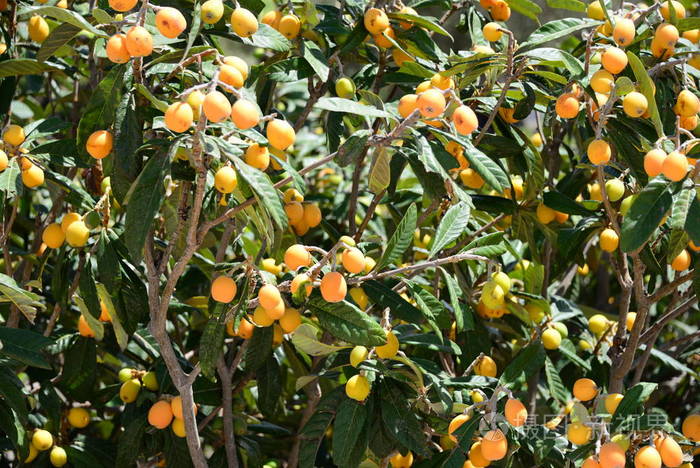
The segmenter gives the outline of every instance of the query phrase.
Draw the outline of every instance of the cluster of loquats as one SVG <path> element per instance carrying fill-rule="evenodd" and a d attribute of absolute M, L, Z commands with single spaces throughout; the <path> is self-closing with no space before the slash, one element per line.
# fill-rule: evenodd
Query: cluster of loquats
<path fill-rule="evenodd" d="M 292 40 L 298 37 L 301 31 L 302 27 L 301 21 L 299 17 L 295 15 L 293 11 L 286 13 L 285 12 L 275 9 L 269 11 L 262 16 L 261 23 L 265 24 L 275 29 L 288 39 Z"/>
<path fill-rule="evenodd" d="M 30 463 L 36 459 L 41 452 L 49 451 L 49 461 L 52 466 L 57 467 L 62 467 L 68 463 L 68 454 L 64 448 L 55 444 L 54 437 L 50 432 L 44 429 L 35 429 L 30 437 L 29 446 L 29 453 L 22 463 Z M 73 422 L 79 422 L 76 415 Z M 79 408 L 73 408 L 77 410 Z M 83 418 L 81 418 L 81 424 Z"/>
<path fill-rule="evenodd" d="M 305 235 L 309 230 L 318 226 L 322 220 L 322 214 L 318 204 L 304 201 L 304 196 L 294 188 L 286 189 L 283 195 L 284 203 L 284 209 L 290 223 L 295 233 L 299 236 Z M 296 268 L 289 267 L 293 270 Z"/>
<path fill-rule="evenodd" d="M 172 431 L 177 437 L 182 438 L 186 437 L 186 433 L 183 412 L 182 400 L 180 396 L 176 396 L 157 400 L 148 411 L 147 419 L 149 424 L 157 429 L 164 429 L 170 426 Z M 197 405 L 194 408 L 195 415 L 197 412 Z"/>
<path fill-rule="evenodd" d="M 44 172 L 42 168 L 29 158 L 24 155 L 29 151 L 22 146 L 25 142 L 27 136 L 23 127 L 14 124 L 10 124 L 2 131 L 2 144 L 0 147 L 0 173 L 6 170 L 15 158 L 21 171 L 21 179 L 24 186 L 31 189 L 37 188 L 43 184 L 45 179 Z"/>
<path fill-rule="evenodd" d="M 32 462 L 43 452 L 48 451 L 48 460 L 53 467 L 62 467 L 68 463 L 68 454 L 66 450 L 55 442 L 54 436 L 48 430 L 42 429 L 36 429 L 30 434 L 29 445 L 29 451 L 27 456 L 23 461 L 24 465 Z M 84 429 L 90 424 L 91 418 L 90 411 L 84 407 L 71 407 L 65 414 L 65 420 L 72 429 Z M 67 431 L 60 431 L 59 440 L 66 442 Z"/>
<path fill-rule="evenodd" d="M 119 397 L 123 403 L 128 404 L 136 401 L 143 387 L 153 392 L 157 392 L 159 388 L 158 379 L 155 371 L 146 371 L 129 368 L 122 368 L 118 373 L 118 378 L 121 383 L 119 393 Z"/>
<path fill-rule="evenodd" d="M 628 465 L 637 468 L 659 468 L 663 466 L 674 468 L 692 466 L 684 463 L 691 458 L 684 453 L 682 437 L 679 444 L 678 437 L 664 431 L 644 430 L 620 431 L 610 432 L 617 409 L 624 401 L 629 404 L 624 394 L 618 393 L 604 394 L 595 381 L 587 378 L 580 378 L 574 382 L 572 393 L 575 399 L 566 404 L 559 415 L 544 425 L 549 429 L 554 431 L 566 415 L 570 416 L 565 431 L 567 440 L 576 447 L 591 447 L 591 442 L 595 442 L 588 452 L 593 453 L 583 461 L 582 468 L 623 468 Z M 700 435 L 700 415 L 689 415 L 682 424 L 682 435 L 691 442 Z M 598 418 L 594 423 L 594 417 Z M 628 464 L 628 458 L 632 463 Z"/>
<path fill-rule="evenodd" d="M 109 7 L 118 13 L 119 23 L 115 24 L 117 31 L 106 41 L 105 52 L 110 61 L 117 64 L 127 63 L 133 58 L 149 57 L 152 53 L 154 48 L 153 37 L 145 25 L 145 11 L 131 12 L 136 6 L 139 0 L 109 0 Z M 178 9 L 171 7 L 160 7 L 144 2 L 144 6 L 155 11 L 155 25 L 159 33 L 166 38 L 171 39 L 177 38 L 187 27 L 187 22 L 184 16 Z M 129 28 L 122 32 L 120 24 L 132 24 Z M 130 17 L 134 21 L 129 21 Z"/>

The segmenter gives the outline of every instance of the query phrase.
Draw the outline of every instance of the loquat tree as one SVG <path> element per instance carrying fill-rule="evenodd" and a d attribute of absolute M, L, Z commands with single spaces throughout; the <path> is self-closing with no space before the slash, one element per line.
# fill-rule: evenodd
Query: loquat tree
<path fill-rule="evenodd" d="M 689 468 L 700 449 L 700 271 L 700 128 L 700 21 L 690 0 L 635 4 L 614 0 L 547 0 L 546 11 L 531 0 L 262 1 L 40 0 L 0 0 L 0 247 L 0 440 L 3 462 L 12 466 L 332 467 L 478 467 Z"/>

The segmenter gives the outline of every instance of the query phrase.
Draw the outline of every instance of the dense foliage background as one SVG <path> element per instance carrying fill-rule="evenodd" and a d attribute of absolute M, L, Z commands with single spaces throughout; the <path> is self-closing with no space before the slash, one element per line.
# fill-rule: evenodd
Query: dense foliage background
<path fill-rule="evenodd" d="M 700 278 L 696 268 L 700 241 L 700 170 L 697 137 L 700 20 L 692 2 L 641 4 L 548 0 L 542 7 L 529 0 L 378 2 L 249 1 L 44 1 L 37 4 L 0 0 L 0 107 L 3 141 L 0 151 L 0 345 L 0 440 L 4 463 L 63 466 L 292 466 L 555 467 L 688 466 L 699 446 Z"/>

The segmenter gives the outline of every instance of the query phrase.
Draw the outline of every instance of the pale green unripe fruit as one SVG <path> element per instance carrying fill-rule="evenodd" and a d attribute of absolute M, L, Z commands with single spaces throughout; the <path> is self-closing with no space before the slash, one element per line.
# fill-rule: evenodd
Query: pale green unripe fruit
<path fill-rule="evenodd" d="M 159 387 L 157 379 L 156 372 L 150 371 L 142 376 L 142 382 L 145 387 L 149 390 L 153 391 L 157 391 Z"/>
<path fill-rule="evenodd" d="M 129 381 L 132 377 L 132 369 L 130 368 L 124 368 L 119 371 L 118 375 L 119 381 L 124 382 Z"/>
<path fill-rule="evenodd" d="M 624 183 L 619 179 L 611 179 L 606 182 L 605 187 L 608 198 L 611 202 L 615 202 L 621 199 L 625 192 L 625 187 Z"/>
<path fill-rule="evenodd" d="M 501 271 L 496 273 L 492 277 L 493 281 L 500 286 L 504 294 L 506 294 L 510 291 L 511 283 L 509 276 Z"/>
<path fill-rule="evenodd" d="M 560 322 L 554 322 L 553 324 L 552 322 L 552 327 L 557 330 L 560 334 L 562 338 L 567 338 L 568 336 L 568 329 L 566 325 L 564 323 Z"/>
<path fill-rule="evenodd" d="M 621 215 L 625 216 L 629 210 L 637 196 L 636 193 L 635 195 L 631 195 L 627 197 L 622 201 L 620 207 L 620 211 L 619 209 Z"/>
<path fill-rule="evenodd" d="M 356 86 L 352 79 L 346 77 L 342 77 L 336 81 L 335 87 L 336 93 L 339 97 L 348 99 L 354 96 L 356 91 Z"/>

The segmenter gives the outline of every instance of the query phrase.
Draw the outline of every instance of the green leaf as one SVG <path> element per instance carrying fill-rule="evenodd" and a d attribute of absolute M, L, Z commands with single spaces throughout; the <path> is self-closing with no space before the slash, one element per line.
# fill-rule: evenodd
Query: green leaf
<path fill-rule="evenodd" d="M 132 260 L 136 261 L 141 258 L 146 238 L 151 228 L 153 220 L 159 210 L 165 194 L 165 189 L 163 182 L 170 168 L 168 156 L 162 153 L 158 153 L 149 160 L 129 191 L 126 209 L 125 227 L 123 235 L 124 242 L 130 253 Z"/>
<path fill-rule="evenodd" d="M 111 189 L 118 202 L 123 203 L 129 189 L 141 170 L 142 158 L 138 151 L 143 139 L 142 127 L 137 117 L 136 107 L 132 93 L 126 93 L 116 110 L 113 154 L 110 174 L 111 178 Z"/>
<path fill-rule="evenodd" d="M 121 350 L 125 349 L 128 343 L 128 336 L 124 329 L 122 322 L 122 318 L 112 302 L 112 298 L 104 285 L 100 283 L 96 283 L 97 292 L 101 302 L 104 304 L 110 316 L 110 322 L 114 331 L 117 342 Z"/>
<path fill-rule="evenodd" d="M 551 21 L 541 26 L 530 35 L 527 41 L 521 44 L 517 51 L 519 53 L 525 50 L 559 39 L 569 36 L 583 29 L 592 28 L 601 24 L 602 21 L 589 19 L 569 18 Z"/>
<path fill-rule="evenodd" d="M 258 207 L 264 207 L 280 230 L 285 230 L 288 225 L 288 219 L 279 195 L 279 191 L 275 189 L 268 175 L 267 174 L 248 165 L 238 158 L 234 158 L 233 161 L 237 171 L 250 186 L 258 202 Z"/>
<path fill-rule="evenodd" d="M 382 327 L 372 318 L 347 301 L 332 303 L 326 302 L 318 293 L 314 292 L 309 300 L 307 305 L 319 320 L 320 326 L 339 339 L 356 345 L 373 346 L 379 346 L 386 343 L 386 334 Z"/>
<path fill-rule="evenodd" d="M 8 167 L 2 172 L 0 172 L 0 192 L 4 193 L 3 198 L 13 198 L 18 193 L 22 193 L 23 189 L 23 185 L 20 176 L 20 170 L 17 158 L 12 158 L 9 162 Z"/>
<path fill-rule="evenodd" d="M 671 207 L 673 200 L 670 190 L 671 182 L 662 177 L 656 177 L 647 184 L 638 195 L 623 220 L 621 232 L 620 246 L 623 252 L 630 252 L 641 247 L 658 227 L 661 221 Z"/>
<path fill-rule="evenodd" d="M 412 240 L 416 227 L 417 219 L 417 209 L 415 204 L 411 204 L 406 213 L 394 232 L 388 243 L 383 255 L 377 263 L 375 267 L 375 271 L 380 271 L 385 267 L 389 265 L 401 257 L 410 244 Z"/>
<path fill-rule="evenodd" d="M 292 342 L 296 348 L 303 352 L 312 356 L 325 356 L 346 348 L 347 347 L 323 343 L 319 341 L 316 327 L 310 324 L 306 323 L 299 326 L 292 335 Z"/>
<path fill-rule="evenodd" d="M 547 5 L 551 8 L 559 8 L 568 10 L 573 11 L 582 12 L 586 11 L 586 4 L 578 0 L 547 0 Z"/>
<path fill-rule="evenodd" d="M 470 212 L 470 208 L 465 202 L 460 202 L 450 207 L 441 220 L 435 233 L 432 246 L 429 253 L 429 258 L 433 257 L 446 246 L 458 238 L 464 232 L 469 220 Z"/>
<path fill-rule="evenodd" d="M 37 53 L 36 57 L 40 62 L 44 62 L 48 59 L 61 47 L 73 39 L 82 29 L 69 23 L 63 23 L 51 31 L 51 32 L 46 39 L 41 45 Z"/>
<path fill-rule="evenodd" d="M 96 20 L 98 24 L 109 24 L 115 21 L 114 17 L 104 10 L 98 8 L 94 8 L 91 12 L 92 16 Z"/>
<path fill-rule="evenodd" d="M 16 411 L 21 422 L 26 423 L 28 414 L 27 409 L 27 396 L 23 390 L 23 385 L 11 369 L 3 365 L 0 368 L 0 401 L 4 400 L 8 405 Z"/>
<path fill-rule="evenodd" d="M 498 192 L 503 192 L 504 189 L 510 187 L 510 182 L 509 178 L 502 168 L 493 160 L 474 146 L 470 141 L 465 138 L 433 128 L 429 131 L 442 135 L 450 140 L 455 141 L 464 147 L 464 154 L 470 165 L 484 180 L 487 183 Z"/>
<path fill-rule="evenodd" d="M 53 343 L 53 341 L 39 333 L 24 329 L 0 327 L 0 354 L 4 355 L 27 365 L 46 369 L 50 369 L 50 365 L 46 360 L 42 352 L 44 348 Z"/>
<path fill-rule="evenodd" d="M 589 216 L 595 212 L 589 210 L 559 191 L 554 190 L 544 193 L 544 204 L 553 209 L 565 213 L 573 215 Z"/>
<path fill-rule="evenodd" d="M 367 149 L 367 145 L 370 135 L 370 130 L 361 130 L 356 132 L 344 141 L 337 150 L 336 161 L 341 167 L 345 167 L 356 161 Z"/>
<path fill-rule="evenodd" d="M 504 370 L 500 378 L 500 384 L 511 388 L 524 372 L 528 376 L 533 374 L 539 370 L 544 364 L 546 355 L 540 342 L 533 343 L 522 349 L 508 365 Z"/>
<path fill-rule="evenodd" d="M 34 319 L 36 315 L 37 309 L 45 309 L 45 305 L 40 300 L 41 296 L 25 290 L 19 287 L 12 277 L 0 273 L 0 303 L 5 302 L 10 302 L 20 310 L 30 323 L 34 323 Z"/>
<path fill-rule="evenodd" d="M 637 414 L 642 414 L 644 407 L 644 403 L 646 400 L 657 387 L 657 383 L 643 383 L 645 382 L 634 385 L 626 391 L 623 398 L 620 402 L 613 416 L 610 427 L 611 433 L 615 432 L 617 428 L 624 419 L 630 415 Z"/>
<path fill-rule="evenodd" d="M 32 59 L 18 58 L 20 59 L 10 59 L 0 62 L 0 78 L 21 76 L 26 75 L 38 75 L 48 71 L 61 71 L 61 69 L 54 65 L 52 65 Z"/>
<path fill-rule="evenodd" d="M 450 303 L 454 313 L 457 331 L 460 332 L 464 330 L 474 330 L 474 319 L 470 308 L 462 306 L 458 301 L 463 294 L 456 279 L 444 269 L 442 269 L 443 273 L 450 297 Z"/>
<path fill-rule="evenodd" d="M 377 194 L 389 186 L 391 174 L 390 167 L 391 156 L 389 154 L 386 148 L 382 146 L 376 154 L 373 164 L 370 170 L 368 188 L 372 193 Z"/>
<path fill-rule="evenodd" d="M 64 353 L 64 362 L 62 376 L 59 385 L 69 396 L 78 401 L 84 401 L 91 400 L 94 395 L 94 391 L 97 374 L 97 362 L 96 343 L 94 339 L 81 337 L 76 337 L 72 344 Z"/>
<path fill-rule="evenodd" d="M 691 239 L 696 245 L 700 245 L 700 200 L 696 195 L 692 200 L 688 210 L 685 226 L 685 229 Z"/>
<path fill-rule="evenodd" d="M 107 38 L 108 35 L 88 22 L 82 15 L 75 11 L 54 6 L 41 6 L 39 7 L 26 7 L 18 12 L 18 16 L 37 15 L 52 18 L 60 22 L 68 23 L 78 28 L 86 30 L 97 36 Z"/>
<path fill-rule="evenodd" d="M 168 110 L 168 103 L 164 101 L 159 99 L 153 95 L 147 87 L 140 83 L 136 83 L 135 87 L 138 92 L 151 102 L 156 109 L 164 113 Z"/>
<path fill-rule="evenodd" d="M 125 65 L 115 65 L 98 85 L 91 97 L 86 107 L 82 111 L 82 116 L 78 124 L 77 139 L 77 146 L 80 154 L 87 158 L 88 157 L 85 145 L 90 134 L 97 130 L 104 130 L 109 128 L 114 120 L 116 110 L 121 98 L 125 74 L 127 69 Z"/>
<path fill-rule="evenodd" d="M 408 322 L 417 324 L 422 322 L 424 318 L 421 311 L 389 287 L 377 280 L 369 280 L 362 283 L 362 288 L 372 301 L 383 308 L 389 307 L 395 317 Z"/>
<path fill-rule="evenodd" d="M 258 369 L 264 364 L 268 357 L 272 352 L 273 329 L 270 325 L 269 327 L 256 327 L 245 354 L 245 367 L 246 371 L 254 371 Z"/>
<path fill-rule="evenodd" d="M 686 373 L 692 376 L 693 378 L 698 379 L 699 375 L 697 371 L 692 369 L 685 364 L 676 359 L 668 354 L 652 347 L 651 354 L 652 356 L 660 361 L 664 365 L 669 367 L 682 373 Z"/>
<path fill-rule="evenodd" d="M 251 37 L 242 39 L 243 43 L 257 47 L 269 49 L 279 52 L 285 52 L 291 49 L 292 45 L 288 39 L 276 30 L 268 25 L 260 22 L 258 31 Z"/>
<path fill-rule="evenodd" d="M 541 7 L 535 3 L 530 0 L 507 0 L 508 5 L 515 11 L 533 20 L 534 21 L 538 21 L 538 16 L 542 11 Z"/>
<path fill-rule="evenodd" d="M 299 468 L 313 468 L 316 466 L 315 462 L 318 450 L 327 430 L 334 418 L 338 407 L 343 399 L 345 399 L 345 394 L 342 387 L 338 387 L 325 394 L 319 403 L 314 413 L 304 425 L 300 432 Z"/>
<path fill-rule="evenodd" d="M 256 377 L 258 388 L 258 397 L 257 399 L 258 407 L 265 416 L 270 417 L 278 413 L 280 402 L 280 397 L 283 391 L 283 385 L 284 381 L 279 363 L 275 355 L 271 353 L 261 366 L 256 372 Z"/>
<path fill-rule="evenodd" d="M 102 341 L 104 334 L 104 326 L 102 322 L 98 320 L 98 315 L 97 317 L 92 314 L 89 309 L 85 302 L 81 296 L 75 295 L 73 299 L 80 311 L 82 316 L 84 317 L 88 325 L 95 335 L 94 339 L 98 341 Z"/>
<path fill-rule="evenodd" d="M 339 405 L 334 426 L 333 437 L 333 458 L 336 463 L 340 465 L 351 456 L 353 449 L 361 435 L 365 429 L 365 423 L 368 416 L 366 405 L 346 397 Z"/>
<path fill-rule="evenodd" d="M 334 112 L 354 114 L 366 117 L 389 118 L 392 116 L 388 112 L 378 109 L 372 106 L 367 105 L 348 99 L 337 97 L 321 97 L 314 106 L 314 108 Z"/>
<path fill-rule="evenodd" d="M 116 461 L 115 466 L 133 466 L 141 453 L 142 447 L 145 440 L 146 431 L 148 424 L 145 414 L 141 413 L 134 419 L 127 422 L 122 419 L 121 423 L 125 429 L 118 439 L 118 444 L 116 454 Z"/>
<path fill-rule="evenodd" d="M 428 16 L 421 16 L 404 13 L 390 13 L 388 17 L 395 19 L 407 21 L 415 25 L 448 37 L 453 41 L 453 38 L 451 34 L 441 26 L 436 18 Z"/>
<path fill-rule="evenodd" d="M 303 55 L 304 58 L 313 69 L 318 77 L 323 81 L 327 81 L 330 73 L 330 70 L 328 66 L 328 60 L 317 44 L 312 41 L 302 41 Z"/>
<path fill-rule="evenodd" d="M 545 373 L 548 386 L 551 395 L 561 403 L 565 403 L 569 401 L 570 397 L 570 392 L 567 390 L 562 381 L 558 371 L 550 359 L 546 356 L 545 361 Z"/>
<path fill-rule="evenodd" d="M 647 67 L 642 62 L 631 50 L 626 51 L 629 62 L 639 85 L 642 94 L 646 97 L 648 104 L 648 110 L 652 122 L 659 138 L 664 137 L 664 131 L 656 101 L 655 92 L 656 89 L 647 71 Z"/>
<path fill-rule="evenodd" d="M 408 396 L 396 385 L 386 379 L 380 389 L 382 419 L 386 428 L 391 435 L 406 448 L 422 456 L 427 456 L 429 453 L 426 447 L 426 443 L 421 424 L 415 412 L 411 411 L 408 402 Z"/>
<path fill-rule="evenodd" d="M 27 457 L 29 449 L 28 450 L 29 439 L 25 425 L 18 411 L 1 400 L 0 401 L 0 429 L 10 440 L 17 451 L 18 456 L 23 460 Z"/>

